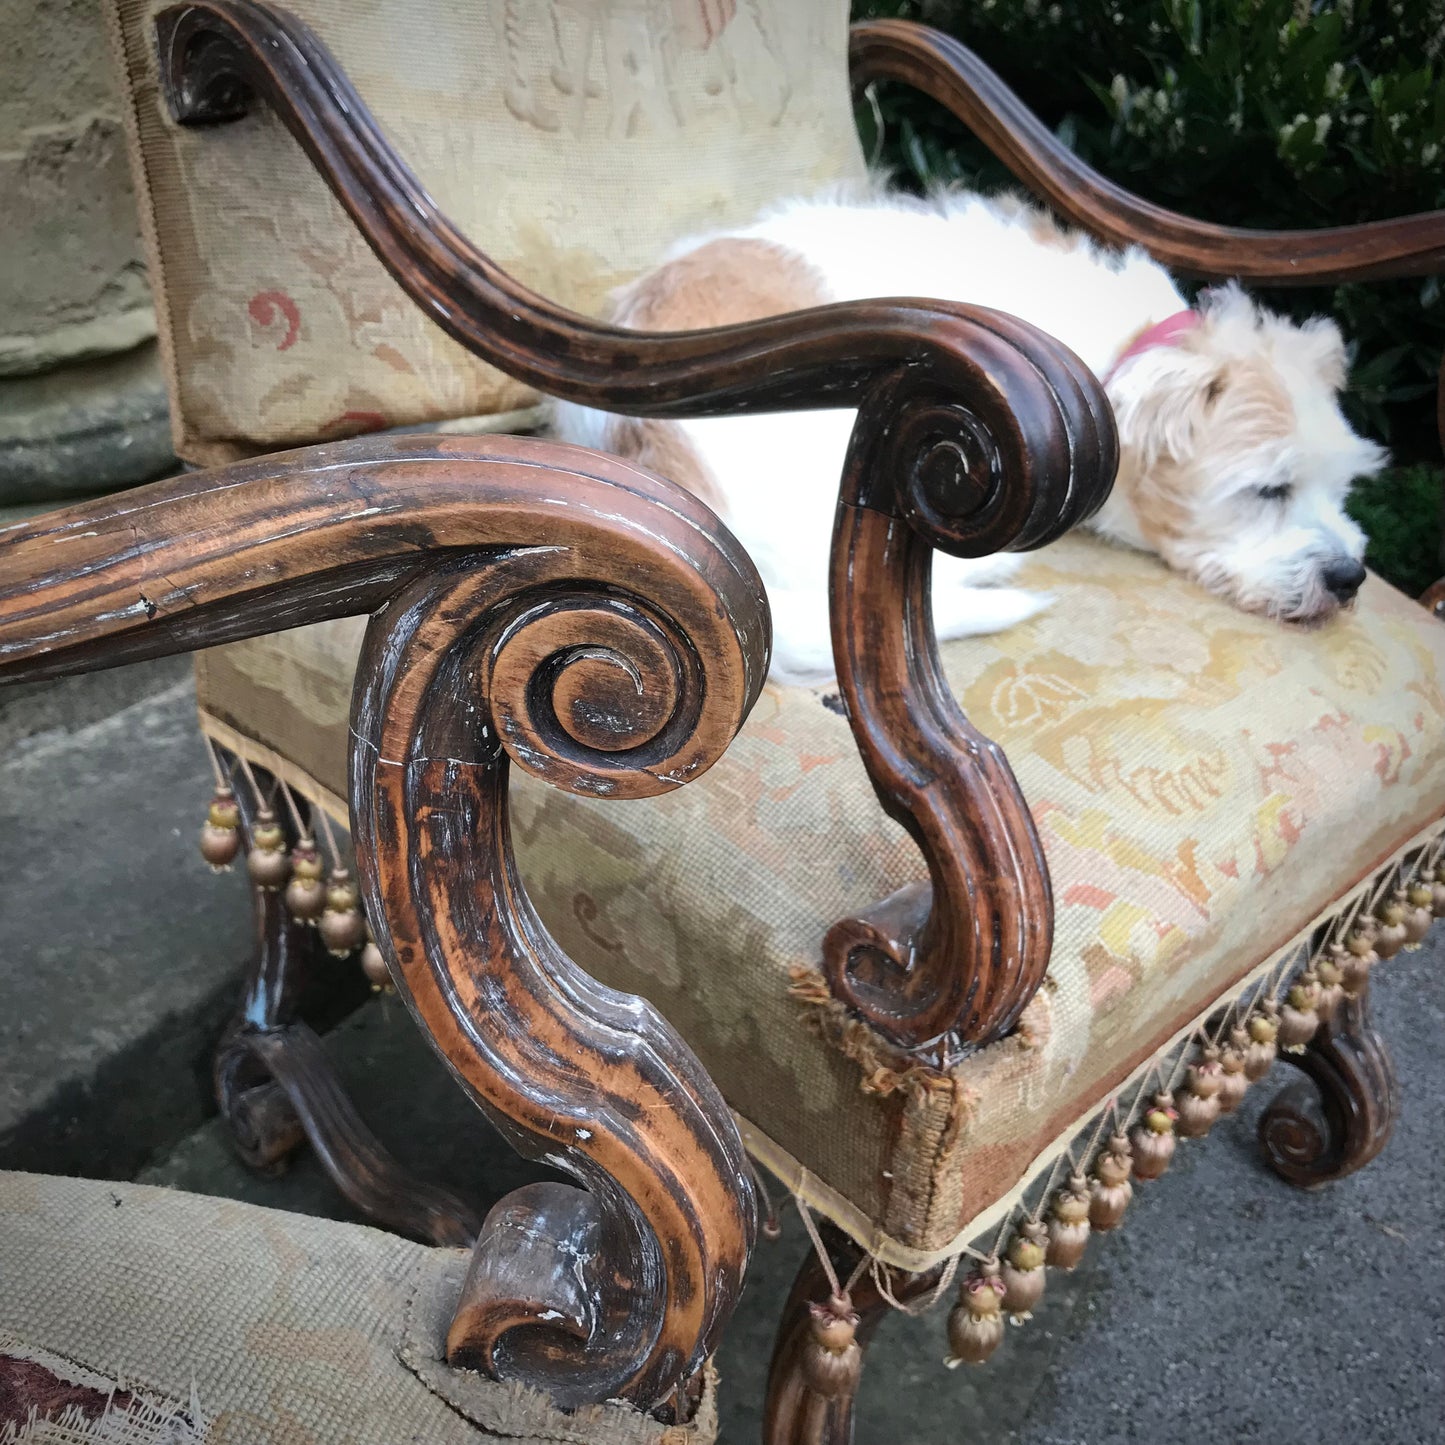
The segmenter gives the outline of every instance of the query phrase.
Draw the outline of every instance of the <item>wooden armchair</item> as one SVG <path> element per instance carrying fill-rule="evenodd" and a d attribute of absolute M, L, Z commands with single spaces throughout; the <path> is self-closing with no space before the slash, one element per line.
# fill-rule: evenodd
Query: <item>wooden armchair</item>
<path fill-rule="evenodd" d="M 378 122 L 327 47 L 380 72 L 375 25 L 326 0 L 287 13 L 247 0 L 161 6 L 118 4 L 184 446 L 209 461 L 342 425 L 414 424 L 488 406 L 511 419 L 526 395 L 376 318 L 400 314 L 380 272 L 339 251 L 332 230 L 353 227 L 403 292 L 455 342 L 531 388 L 643 416 L 849 404 L 859 409 L 832 541 L 836 689 L 758 687 L 762 621 L 748 564 L 704 510 L 619 464 L 529 442 L 362 441 L 163 485 L 134 520 L 125 501 L 24 528 L 11 542 L 23 582 L 0 602 L 1 655 L 11 676 L 205 644 L 198 674 L 203 726 L 222 756 L 252 855 L 297 846 L 314 813 L 349 823 L 372 933 L 391 976 L 460 1078 L 518 1142 L 576 1173 L 591 1192 L 524 1191 L 494 1209 L 444 1310 L 449 1360 L 573 1411 L 630 1401 L 618 1430 L 670 1419 L 707 1434 L 706 1360 L 735 1298 L 753 1231 L 753 1190 L 717 1084 L 749 1153 L 829 1223 L 781 1323 L 769 1390 L 769 1440 L 846 1441 L 865 1343 L 891 1302 L 942 1290 L 968 1257 L 949 1329 L 955 1357 L 979 1361 L 1089 1235 L 1118 1226 L 1135 1182 L 1163 1172 L 1178 1136 L 1202 1135 L 1279 1056 L 1300 1066 L 1319 1091 L 1287 1090 L 1261 1126 L 1270 1161 L 1294 1183 L 1320 1183 L 1362 1166 L 1389 1138 L 1396 1084 L 1367 1012 L 1368 972 L 1445 912 L 1445 629 L 1375 578 L 1351 616 L 1297 635 L 1218 604 L 1150 559 L 1065 534 L 1104 500 L 1116 464 L 1112 417 L 1098 381 L 1056 342 L 996 312 L 912 301 L 836 306 L 715 332 L 644 336 L 595 323 L 538 292 L 597 298 L 599 242 L 568 249 L 572 197 L 537 209 L 543 244 L 498 221 L 509 196 L 450 179 L 477 214 L 462 234 L 383 132 L 414 122 L 410 91 Z M 654 220 L 671 183 L 681 185 L 678 231 L 728 219 L 731 176 L 778 191 L 860 173 L 856 144 L 817 144 L 846 120 L 842 4 L 570 5 L 495 4 L 503 105 L 520 153 L 456 144 L 468 162 L 519 166 L 531 146 L 637 159 L 627 221 Z M 1227 232 L 1144 206 L 1072 160 L 966 49 L 922 27 L 890 22 L 852 32 L 853 80 L 906 79 L 952 106 L 1065 216 L 1192 272 L 1284 281 L 1423 273 L 1445 264 L 1445 215 L 1302 235 Z M 469 1209 L 400 1177 L 319 1071 L 291 1005 L 320 950 L 270 880 L 256 994 L 281 1005 L 237 1025 L 219 1066 L 222 1101 L 253 1158 L 273 1163 L 307 1133 L 351 1196 L 385 1222 L 443 1243 L 470 1237 Z M 937 647 L 927 607 L 931 549 L 973 554 L 1053 543 L 1034 566 L 1057 606 L 1010 633 Z M 698 118 L 717 143 L 712 192 L 651 149 Z M 333 334 L 287 288 L 287 266 L 346 317 Z M 175 571 L 217 526 L 236 532 L 236 554 Z M 656 545 L 618 552 L 612 502 L 637 490 L 627 524 Z M 249 351 L 213 329 L 218 295 L 251 330 Z M 453 475 L 515 470 L 469 503 Z M 378 364 L 406 379 L 394 408 L 372 387 Z M 746 56 L 765 58 L 766 85 L 742 87 Z M 643 808 L 611 801 L 687 781 Z M 375 610 L 364 644 L 345 614 Z M 476 240 L 494 225 L 507 265 Z M 272 806 L 264 840 L 245 813 Z"/>

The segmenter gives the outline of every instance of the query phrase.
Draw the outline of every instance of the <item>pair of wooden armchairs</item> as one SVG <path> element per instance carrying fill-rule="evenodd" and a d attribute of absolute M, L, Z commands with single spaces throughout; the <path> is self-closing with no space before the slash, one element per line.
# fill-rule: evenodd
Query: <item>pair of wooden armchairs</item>
<path fill-rule="evenodd" d="M 161 1417 L 205 1414 L 215 1440 L 706 1440 L 715 1429 L 712 1354 L 738 1295 L 759 1222 L 750 1154 L 826 1224 L 781 1321 L 768 1398 L 770 1441 L 846 1441 L 864 1344 L 891 1302 L 938 1290 L 963 1263 L 949 1330 L 955 1357 L 983 1360 L 1056 1269 L 1121 1220 L 1130 1194 L 1283 1058 L 1309 1076 L 1265 1113 L 1262 1142 L 1287 1180 L 1317 1184 L 1361 1167 L 1388 1139 L 1397 1086 L 1367 1013 L 1368 973 L 1445 912 L 1445 627 L 1373 576 L 1353 612 L 1310 634 L 1234 612 L 1148 558 L 1069 534 L 1108 494 L 1117 444 L 1100 382 L 1052 339 L 1004 315 L 918 300 L 837 306 L 712 333 L 639 336 L 584 319 L 675 236 L 746 217 L 775 196 L 862 176 L 848 82 L 907 81 L 954 109 L 1059 213 L 1113 241 L 1136 240 L 1184 273 L 1299 283 L 1426 273 L 1445 268 L 1445 214 L 1309 234 L 1224 231 L 1148 207 L 1075 162 L 965 48 L 920 25 L 848 25 L 843 0 L 492 0 L 488 5 L 112 1 L 182 455 L 211 468 L 0 532 L 0 676 L 38 678 L 191 648 L 220 787 L 207 827 L 211 857 L 247 856 L 261 931 L 248 997 L 217 1058 L 218 1095 L 246 1156 L 270 1168 L 308 1136 L 351 1199 L 400 1236 L 155 1190 L 0 1175 L 0 1348 L 59 1376 L 122 1382 Z M 768 607 L 749 558 L 701 502 L 628 463 L 513 434 L 539 391 L 648 416 L 846 404 L 859 410 L 832 542 L 835 687 L 767 685 Z M 479 1224 L 466 1202 L 401 1175 L 332 1082 L 299 1009 L 325 952 L 362 944 L 350 881 L 321 879 L 328 829 L 351 841 L 373 968 L 383 965 L 461 1084 L 518 1148 L 576 1177 L 510 1194 Z M 1044 547 L 1029 575 L 1057 604 L 1009 633 L 937 647 L 928 618 L 929 556 Z"/>

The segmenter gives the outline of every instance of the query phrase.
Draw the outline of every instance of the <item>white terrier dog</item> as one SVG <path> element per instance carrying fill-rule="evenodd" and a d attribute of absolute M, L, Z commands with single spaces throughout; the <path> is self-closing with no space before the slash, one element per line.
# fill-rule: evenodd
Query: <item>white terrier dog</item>
<path fill-rule="evenodd" d="M 647 331 L 684 330 L 735 323 L 830 302 L 909 295 L 982 305 L 1018 316 L 1064 342 L 1103 380 L 1117 419 L 1121 451 L 1118 479 L 1109 500 L 1088 525 L 1108 537 L 1153 552 L 1206 588 L 1248 610 L 1291 622 L 1321 623 L 1351 601 L 1364 578 L 1364 536 L 1342 507 L 1352 479 L 1379 470 L 1385 454 L 1352 431 L 1338 407 L 1346 363 L 1340 332 L 1327 318 L 1297 325 L 1262 311 L 1234 285 L 1209 293 L 1192 311 L 1166 272 L 1139 250 L 1109 251 L 1016 200 L 948 191 L 923 200 L 881 192 L 861 200 L 833 196 L 783 203 L 745 230 L 684 240 L 661 265 L 616 295 L 616 322 Z M 555 427 L 564 438 L 630 457 L 687 486 L 714 507 L 749 551 L 767 587 L 774 618 L 773 677 L 791 682 L 832 676 L 827 577 L 833 514 L 853 411 L 821 411 L 672 422 L 630 419 L 558 402 Z M 1012 553 L 971 561 L 936 554 L 932 586 L 939 639 L 999 630 L 1037 612 L 1049 598 L 1005 586 L 1022 561 Z"/>

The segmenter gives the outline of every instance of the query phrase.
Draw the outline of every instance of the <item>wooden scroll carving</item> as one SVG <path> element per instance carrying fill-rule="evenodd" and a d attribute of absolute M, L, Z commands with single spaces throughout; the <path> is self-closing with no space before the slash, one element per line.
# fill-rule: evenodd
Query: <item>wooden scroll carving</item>
<path fill-rule="evenodd" d="M 700 503 L 628 464 L 557 444 L 510 438 L 485 441 L 405 438 L 341 443 L 176 479 L 0 530 L 0 679 L 56 676 L 362 611 L 373 613 L 353 715 L 353 831 L 370 916 L 399 988 L 462 1083 L 519 1148 L 573 1174 L 591 1192 L 559 1186 L 510 1204 L 537 1245 L 489 1262 L 486 1226 L 475 1270 L 490 1290 L 452 1341 L 457 1353 L 546 1391 L 563 1407 L 618 1397 L 666 1410 L 712 1351 L 736 1300 L 755 1231 L 755 1201 L 740 1140 L 725 1103 L 683 1042 L 644 1001 L 601 987 L 570 963 L 538 921 L 514 867 L 507 818 L 507 774 L 511 762 L 564 788 L 602 797 L 645 797 L 694 779 L 722 753 L 758 694 L 767 666 L 768 622 L 760 583 L 744 552 Z M 565 1281 L 546 1265 L 571 1240 Z"/>
<path fill-rule="evenodd" d="M 1118 245 L 1137 244 L 1178 273 L 1204 278 L 1227 277 L 1274 285 L 1319 284 L 1432 274 L 1445 268 L 1445 210 L 1379 222 L 1302 231 L 1261 230 L 1210 225 L 1146 202 L 1105 178 L 1071 153 L 980 58 L 958 40 L 930 27 L 909 21 L 881 20 L 854 25 L 850 38 L 850 72 L 855 89 L 877 81 L 901 81 L 925 93 L 956 115 L 1009 170 L 1060 214 L 1103 239 Z"/>
<path fill-rule="evenodd" d="M 1399 1108 L 1399 1087 L 1388 1049 L 1371 1024 L 1367 991 L 1348 995 L 1324 1018 L 1303 1053 L 1281 1052 L 1281 1059 L 1298 1067 L 1304 1076 L 1278 1093 L 1260 1118 L 1257 1134 L 1268 1162 L 1284 1180 L 1299 1187 L 1314 1187 L 1343 1178 L 1373 1160 L 1388 1143 Z"/>
<path fill-rule="evenodd" d="M 715 331 L 644 334 L 602 325 L 555 307 L 509 278 L 452 227 L 395 152 L 320 41 L 287 13 L 249 0 L 204 0 L 167 9 L 158 19 L 162 82 L 174 117 L 191 125 L 237 118 L 258 96 L 275 108 L 392 275 L 439 325 L 486 360 L 544 391 L 620 412 L 661 416 L 829 406 L 861 409 L 834 542 L 835 655 L 855 737 L 883 805 L 909 829 L 922 850 L 932 888 L 915 889 L 905 909 L 890 904 L 888 940 L 871 916 L 839 925 L 825 949 L 825 973 L 837 994 L 895 1043 L 944 1059 L 1006 1031 L 1043 977 L 1053 928 L 1047 875 L 1029 814 L 1003 755 L 968 726 L 940 678 L 927 603 L 931 548 L 968 555 L 1043 545 L 1093 512 L 1112 485 L 1117 447 L 1108 403 L 1094 378 L 1071 353 L 1024 323 L 978 308 L 883 301 L 822 308 Z"/>

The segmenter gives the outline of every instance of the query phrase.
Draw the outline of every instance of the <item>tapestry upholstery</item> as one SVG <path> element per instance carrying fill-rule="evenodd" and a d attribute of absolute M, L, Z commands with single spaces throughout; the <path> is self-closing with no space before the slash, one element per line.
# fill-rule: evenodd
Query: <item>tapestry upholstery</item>
<path fill-rule="evenodd" d="M 945 673 L 972 722 L 1004 746 L 1036 820 L 1051 870 L 1058 921 L 1049 975 L 1017 1033 L 949 1070 L 889 1074 L 860 1025 L 848 1039 L 824 1038 L 789 988 L 797 971 L 816 965 L 826 928 L 924 874 L 914 846 L 876 803 L 834 693 L 769 685 L 726 756 L 703 778 L 661 799 L 611 803 L 568 796 L 524 777 L 513 780 L 514 830 L 522 874 L 546 924 L 578 962 L 609 984 L 648 996 L 689 1040 L 741 1118 L 753 1151 L 885 1258 L 914 1266 L 968 1238 L 968 1229 L 1136 1069 L 1445 813 L 1445 626 L 1373 575 L 1352 612 L 1312 632 L 1241 614 L 1142 554 L 1074 535 L 1029 559 L 1024 583 L 1055 593 L 1055 604 L 1026 625 L 944 647 Z M 344 816 L 349 670 L 364 624 L 354 619 L 207 652 L 197 660 L 203 726 Z"/>
<path fill-rule="evenodd" d="M 444 1445 L 709 1445 L 716 1435 L 716 1378 L 709 1367 L 696 1420 L 688 1427 L 667 1427 L 619 1402 L 563 1414 L 535 1391 L 446 1367 L 439 1354 L 468 1261 L 466 1251 L 432 1249 L 374 1229 L 145 1186 L 0 1171 L 0 1354 L 70 1363 L 65 1377 L 102 1389 L 105 1382 L 205 1421 L 205 1445 L 389 1445 L 412 1440 Z"/>
<path fill-rule="evenodd" d="M 863 175 L 846 76 L 847 0 L 286 0 L 337 56 L 363 99 L 444 213 L 503 269 L 554 302 L 599 315 L 606 297 L 682 235 L 746 221 L 776 198 Z M 187 129 L 172 124 L 159 97 L 152 16 L 170 0 L 106 0 L 128 107 L 135 186 L 145 226 L 179 454 L 196 465 L 393 426 L 511 411 L 535 399 L 527 389 L 474 359 L 421 314 L 386 273 L 279 121 L 263 109 L 234 124 Z"/>

